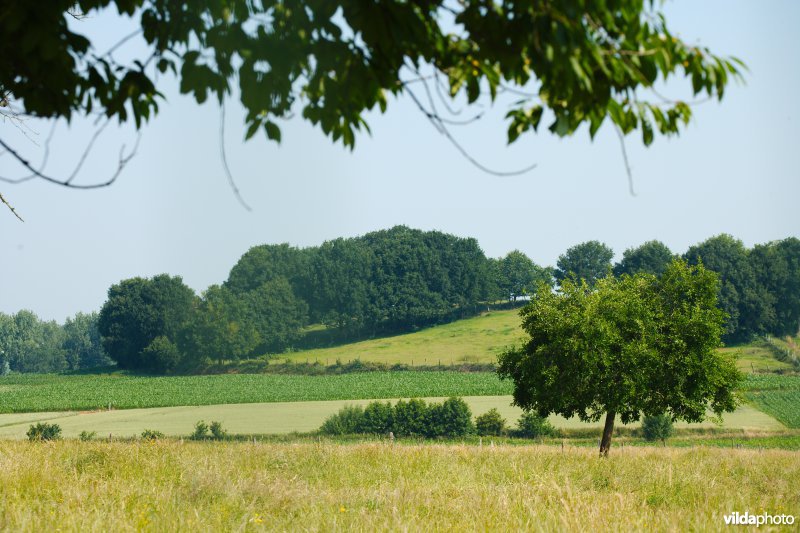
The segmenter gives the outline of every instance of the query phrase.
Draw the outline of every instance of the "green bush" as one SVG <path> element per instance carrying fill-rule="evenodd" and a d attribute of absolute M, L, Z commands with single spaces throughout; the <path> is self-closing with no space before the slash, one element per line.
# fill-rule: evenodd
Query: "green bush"
<path fill-rule="evenodd" d="M 429 437 L 460 437 L 473 433 L 474 429 L 471 410 L 462 398 L 450 397 L 441 404 L 432 404 L 429 408 L 427 419 L 427 425 L 425 435 Z"/>
<path fill-rule="evenodd" d="M 361 426 L 357 429 L 359 433 L 374 434 L 386 434 L 393 429 L 393 409 L 390 402 L 383 403 L 378 401 L 369 403 L 364 410 Z"/>
<path fill-rule="evenodd" d="M 202 419 L 195 424 L 194 432 L 190 435 L 190 439 L 197 440 L 203 440 L 209 438 L 209 427 Z"/>
<path fill-rule="evenodd" d="M 673 435 L 674 430 L 672 418 L 664 414 L 654 416 L 644 416 L 642 423 L 642 433 L 646 441 L 653 441 L 660 440 L 665 444 L 666 439 Z"/>
<path fill-rule="evenodd" d="M 90 441 L 94 439 L 96 437 L 97 433 L 96 431 L 89 431 L 83 430 L 79 435 L 79 439 L 82 441 Z"/>
<path fill-rule="evenodd" d="M 30 441 L 44 441 L 57 440 L 61 438 L 61 427 L 57 424 L 52 424 L 45 422 L 41 422 L 34 425 L 31 425 L 26 434 Z"/>
<path fill-rule="evenodd" d="M 166 436 L 162 432 L 154 430 L 146 429 L 141 433 L 141 438 L 145 440 L 157 440 L 162 439 Z"/>
<path fill-rule="evenodd" d="M 358 406 L 346 406 L 326 419 L 320 429 L 321 434 L 338 435 L 365 433 L 385 434 L 391 431 L 397 436 L 456 437 L 471 434 L 474 430 L 470 408 L 461 398 L 450 398 L 441 404 L 427 404 L 422 399 L 400 400 L 392 408 L 391 403 L 371 402 L 365 409 Z"/>
<path fill-rule="evenodd" d="M 408 402 L 401 400 L 396 403 L 393 410 L 393 417 L 392 430 L 396 436 L 423 436 L 427 434 L 428 422 L 428 412 L 429 408 L 424 400 L 412 398 Z"/>
<path fill-rule="evenodd" d="M 475 425 L 477 434 L 481 436 L 502 436 L 506 431 L 506 421 L 500 414 L 496 408 L 492 408 L 492 409 L 476 418 Z"/>
<path fill-rule="evenodd" d="M 223 428 L 221 423 L 217 421 L 212 421 L 209 427 L 211 434 L 213 439 L 219 440 L 223 440 L 227 437 L 227 432 Z"/>
<path fill-rule="evenodd" d="M 332 415 L 325 420 L 320 429 L 323 434 L 332 435 L 341 435 L 358 433 L 360 428 L 363 427 L 364 417 L 364 409 L 359 406 L 351 406 L 347 405 L 340 409 L 340 411 Z"/>
<path fill-rule="evenodd" d="M 550 436 L 555 436 L 557 433 L 556 429 L 552 426 L 546 418 L 540 416 L 534 412 L 524 412 L 518 421 L 518 428 L 515 435 L 526 438 L 536 438 Z"/>
<path fill-rule="evenodd" d="M 180 361 L 181 355 L 177 346 L 165 336 L 158 336 L 145 348 L 141 351 L 141 359 L 145 368 L 158 373 L 168 372 L 174 369 Z"/>

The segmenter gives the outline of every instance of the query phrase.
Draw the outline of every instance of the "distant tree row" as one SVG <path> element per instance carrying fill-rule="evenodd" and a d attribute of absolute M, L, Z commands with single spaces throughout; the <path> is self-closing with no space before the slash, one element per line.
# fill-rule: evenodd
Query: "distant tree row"
<path fill-rule="evenodd" d="M 0 313 L 0 375 L 10 372 L 56 372 L 89 368 L 114 364 L 105 354 L 97 325 L 98 313 L 78 313 L 61 325 L 53 321 L 44 321 L 31 311 L 22 310 L 12 315 Z"/>
<path fill-rule="evenodd" d="M 122 368 L 160 372 L 192 367 L 202 362 L 240 359 L 299 347 L 310 325 L 323 325 L 326 342 L 343 342 L 354 338 L 409 331 L 475 314 L 489 304 L 502 301 L 524 303 L 542 286 L 552 287 L 566 279 L 585 279 L 590 286 L 604 276 L 645 272 L 660 275 L 676 255 L 660 241 L 650 241 L 624 252 L 619 262 L 613 265 L 613 250 L 599 241 L 589 241 L 572 247 L 559 257 L 555 268 L 539 266 L 517 249 L 498 259 L 487 258 L 474 238 L 462 238 L 435 231 L 426 232 L 399 226 L 358 237 L 334 239 L 319 246 L 300 249 L 284 244 L 254 246 L 240 258 L 223 284 L 211 286 L 199 296 L 179 278 L 167 275 L 124 280 L 112 286 L 99 316 L 78 314 L 61 327 L 54 322 L 43 322 L 26 310 L 11 316 L 0 314 L 0 362 L 19 372 L 41 372 L 81 368 L 108 363 L 105 353 Z M 720 276 L 719 305 L 727 314 L 724 341 L 744 341 L 763 334 L 796 334 L 800 323 L 800 240 L 792 238 L 746 248 L 742 242 L 724 233 L 691 247 L 682 257 L 691 265 L 701 262 Z"/>
<path fill-rule="evenodd" d="M 355 238 L 330 240 L 318 247 L 299 249 L 285 244 L 256 246 L 244 254 L 233 268 L 226 283 L 210 287 L 199 298 L 179 278 L 166 275 L 125 280 L 109 288 L 108 299 L 100 312 L 99 325 L 106 350 L 122 368 L 162 372 L 211 360 L 239 359 L 258 354 L 281 352 L 293 346 L 309 324 L 324 324 L 342 340 L 358 336 L 407 331 L 475 314 L 480 304 L 501 299 L 513 300 L 536 289 L 538 281 L 551 282 L 552 274 L 515 250 L 502 260 L 488 260 L 475 239 L 461 238 L 435 231 L 425 232 L 401 226 Z"/>
<path fill-rule="evenodd" d="M 796 335 L 800 327 L 800 240 L 794 237 L 755 246 L 748 250 L 741 241 L 727 234 L 721 234 L 689 248 L 681 257 L 692 265 L 702 264 L 708 269 L 717 273 L 719 277 L 718 305 L 727 315 L 723 340 L 727 342 L 747 341 L 758 335 L 771 334 L 779 336 Z M 558 260 L 554 275 L 559 282 L 564 279 L 585 279 L 590 286 L 610 272 L 618 276 L 642 272 L 661 275 L 673 258 L 678 256 L 672 253 L 666 245 L 658 241 L 651 241 L 625 251 L 621 260 L 612 266 L 613 250 L 598 241 L 590 241 L 570 248 Z"/>

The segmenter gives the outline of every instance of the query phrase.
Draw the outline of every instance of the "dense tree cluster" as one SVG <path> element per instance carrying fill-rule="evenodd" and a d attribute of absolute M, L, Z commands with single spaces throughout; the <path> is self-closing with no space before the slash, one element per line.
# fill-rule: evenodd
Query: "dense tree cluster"
<path fill-rule="evenodd" d="M 800 321 L 800 240 L 795 238 L 759 245 L 750 250 L 746 249 L 742 242 L 729 235 L 722 234 L 691 247 L 683 256 L 692 264 L 701 263 L 720 275 L 719 305 L 730 316 L 726 322 L 724 340 L 729 341 L 744 341 L 761 334 L 770 333 L 778 335 L 797 334 Z"/>
<path fill-rule="evenodd" d="M 676 256 L 660 241 L 651 241 L 625 251 L 618 263 L 612 264 L 613 250 L 599 241 L 589 241 L 569 248 L 559 257 L 556 268 L 541 267 L 517 249 L 500 258 L 487 258 L 475 239 L 399 226 L 358 237 L 334 239 L 316 247 L 296 248 L 286 244 L 254 246 L 234 266 L 224 284 L 211 286 L 199 296 L 178 277 L 164 275 L 124 280 L 112 286 L 100 314 L 79 314 L 62 325 L 40 321 L 33 313 L 23 310 L 12 316 L 0 314 L 0 371 L 49 372 L 108 364 L 106 353 L 122 368 L 158 372 L 172 371 L 211 361 L 236 360 L 264 354 L 276 354 L 295 347 L 340 342 L 368 336 L 409 331 L 469 316 L 500 302 L 520 305 L 541 290 L 585 280 L 590 288 L 609 275 L 662 274 Z M 729 235 L 720 235 L 693 246 L 682 256 L 691 266 L 700 263 L 719 275 L 718 306 L 727 313 L 723 341 L 740 342 L 765 334 L 782 335 L 797 334 L 800 324 L 800 240 L 794 237 L 749 248 Z"/>
<path fill-rule="evenodd" d="M 718 306 L 727 313 L 722 339 L 727 343 L 747 341 L 759 335 L 770 334 L 781 336 L 797 334 L 800 329 L 800 240 L 794 237 L 755 246 L 748 250 L 741 241 L 727 234 L 721 234 L 690 247 L 681 257 L 693 265 L 702 264 L 719 275 Z M 597 241 L 589 241 L 569 248 L 558 260 L 555 276 L 558 281 L 583 279 L 591 286 L 610 272 L 617 276 L 644 273 L 660 276 L 675 257 L 680 257 L 659 241 L 653 240 L 625 251 L 620 261 L 612 266 L 613 251 L 607 246 Z"/>
<path fill-rule="evenodd" d="M 11 371 L 20 372 L 54 372 L 90 368 L 112 364 L 103 349 L 97 323 L 98 317 L 97 313 L 78 313 L 73 317 L 67 319 L 64 325 L 60 325 L 53 321 L 44 321 L 31 311 L 22 310 L 12 315 L 0 313 L 0 375 Z"/>
<path fill-rule="evenodd" d="M 551 282 L 550 270 L 538 266 L 518 251 L 500 260 L 488 260 L 475 239 L 461 238 L 436 231 L 426 232 L 399 226 L 354 238 L 329 240 L 318 247 L 299 249 L 286 244 L 254 246 L 240 258 L 223 284 L 210 287 L 199 298 L 177 277 L 162 275 L 151 279 L 133 278 L 110 287 L 109 297 L 100 314 L 100 329 L 106 350 L 122 368 L 161 372 L 189 367 L 210 360 L 230 360 L 268 353 L 279 353 L 295 345 L 310 324 L 323 324 L 339 341 L 360 336 L 407 331 L 475 314 L 481 304 L 534 292 L 537 281 Z"/>

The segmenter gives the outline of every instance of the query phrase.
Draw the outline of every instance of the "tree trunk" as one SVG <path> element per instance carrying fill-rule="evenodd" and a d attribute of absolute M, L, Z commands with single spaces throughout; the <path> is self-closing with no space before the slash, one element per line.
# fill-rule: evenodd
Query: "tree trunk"
<path fill-rule="evenodd" d="M 615 418 L 616 415 L 614 411 L 608 411 L 606 418 L 603 433 L 600 445 L 600 451 L 599 453 L 600 457 L 607 457 L 609 453 Z"/>

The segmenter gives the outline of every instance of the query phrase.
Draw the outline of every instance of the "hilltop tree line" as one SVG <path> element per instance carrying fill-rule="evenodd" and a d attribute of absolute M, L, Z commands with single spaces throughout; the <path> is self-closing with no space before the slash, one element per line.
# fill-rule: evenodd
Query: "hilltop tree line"
<path fill-rule="evenodd" d="M 11 316 L 0 314 L 0 367 L 21 372 L 44 372 L 83 368 L 109 363 L 107 355 L 121 368 L 160 372 L 192 367 L 208 361 L 233 360 L 294 349 L 315 333 L 326 332 L 326 342 L 333 343 L 371 336 L 410 331 L 476 314 L 491 304 L 506 302 L 521 304 L 542 287 L 553 287 L 567 280 L 585 279 L 590 287 L 605 276 L 642 273 L 661 275 L 676 255 L 660 241 L 651 241 L 625 251 L 618 263 L 613 263 L 613 250 L 599 241 L 590 241 L 568 248 L 553 268 L 539 266 L 517 249 L 500 259 L 487 258 L 475 240 L 399 226 L 353 238 L 336 238 L 317 247 L 297 248 L 284 244 L 254 246 L 239 259 L 224 284 L 211 286 L 199 296 L 177 276 L 162 275 L 124 280 L 112 286 L 100 314 L 78 315 L 63 325 L 42 321 L 27 310 Z M 762 334 L 785 335 L 797 333 L 800 322 L 800 240 L 792 238 L 746 248 L 742 242 L 724 233 L 689 248 L 681 257 L 691 265 L 701 263 L 719 276 L 718 303 L 727 316 L 723 339 L 728 343 L 745 341 Z"/>
<path fill-rule="evenodd" d="M 516 251 L 496 260 L 487 258 L 474 238 L 461 238 L 436 231 L 426 232 L 399 226 L 353 238 L 338 238 L 318 246 L 300 249 L 284 244 L 255 246 L 242 256 L 222 285 L 213 285 L 198 297 L 179 278 L 166 275 L 125 280 L 111 287 L 108 300 L 100 312 L 99 325 L 105 348 L 121 367 L 162 372 L 207 361 L 238 359 L 260 354 L 279 353 L 295 346 L 311 324 L 326 325 L 332 343 L 367 336 L 409 331 L 476 314 L 488 301 L 513 300 L 534 289 L 539 281 L 552 281 L 552 273 Z"/>

